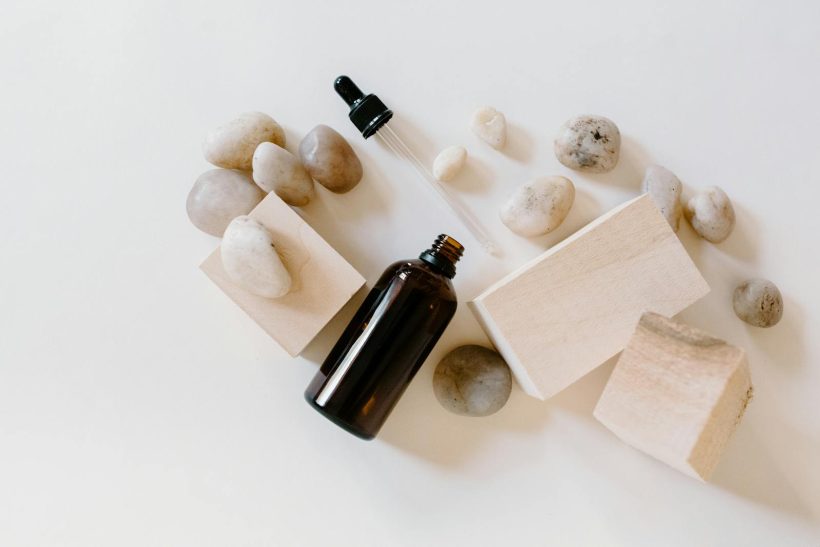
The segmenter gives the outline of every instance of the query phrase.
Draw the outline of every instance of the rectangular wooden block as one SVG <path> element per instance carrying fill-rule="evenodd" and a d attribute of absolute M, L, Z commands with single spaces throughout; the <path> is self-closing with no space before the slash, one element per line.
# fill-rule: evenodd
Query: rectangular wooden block
<path fill-rule="evenodd" d="M 500 353 L 505 357 L 523 390 L 534 397 L 547 400 L 622 350 L 641 315 L 647 310 L 673 316 L 706 294 L 709 288 L 678 239 L 647 194 L 622 205 L 599 218 L 488 288 L 469 305 Z"/>
<path fill-rule="evenodd" d="M 629 343 L 621 355 L 594 411 L 595 417 L 625 442 L 691 476 L 704 480 L 710 477 L 729 439 L 739 423 L 752 396 L 752 385 L 745 352 L 704 332 L 653 313 L 647 313 L 641 319 Z"/>
<path fill-rule="evenodd" d="M 200 266 L 207 276 L 292 356 L 298 355 L 329 321 L 365 283 L 365 279 L 294 211 L 274 193 L 270 193 L 249 215 L 267 228 L 284 264 L 292 277 L 293 284 L 290 292 L 281 298 L 271 299 L 256 296 L 235 285 L 224 272 L 218 248 Z"/>

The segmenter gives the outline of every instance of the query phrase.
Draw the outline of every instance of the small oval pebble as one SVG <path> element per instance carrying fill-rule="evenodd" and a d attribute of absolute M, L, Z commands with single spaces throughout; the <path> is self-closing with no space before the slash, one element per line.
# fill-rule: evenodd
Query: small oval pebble
<path fill-rule="evenodd" d="M 363 172 L 362 166 L 355 152 L 346 140 L 336 131 L 325 125 L 319 125 L 314 128 L 304 137 L 299 146 L 299 156 L 305 168 L 313 179 L 332 192 L 341 193 L 347 192 L 354 188 L 362 178 Z"/>
<path fill-rule="evenodd" d="M 477 109 L 472 116 L 470 125 L 472 132 L 489 145 L 498 150 L 502 149 L 506 143 L 507 133 L 505 116 L 494 108 L 489 106 L 485 106 Z"/>
<path fill-rule="evenodd" d="M 220 249 L 223 268 L 231 280 L 239 286 L 253 294 L 267 298 L 276 298 L 287 294 L 291 286 L 291 277 L 278 254 L 267 229 L 259 222 L 247 216 L 240 216 L 233 220 L 225 231 Z"/>
<path fill-rule="evenodd" d="M 733 307 L 736 314 L 740 319 L 751 325 L 759 327 L 770 327 L 776 325 L 781 319 L 783 312 L 783 302 L 781 293 L 775 284 L 765 279 L 750 279 L 740 284 L 735 290 L 733 296 Z"/>
<path fill-rule="evenodd" d="M 445 182 L 452 180 L 456 176 L 463 166 L 467 157 L 467 153 L 466 149 L 460 146 L 451 146 L 441 151 L 435 159 L 433 166 L 433 173 L 436 179 L 440 181 Z"/>
<path fill-rule="evenodd" d="M 491 415 L 501 409 L 507 401 L 511 393 L 512 381 L 510 370 L 503 358 L 496 351 L 477 345 L 466 345 L 457 348 L 447 354 L 437 366 L 434 374 L 433 383 L 435 395 L 442 406 L 449 411 L 461 415 L 478 417 Z"/>
<path fill-rule="evenodd" d="M 555 229 L 564 221 L 574 202 L 575 190 L 573 183 L 567 178 L 559 176 L 549 176 L 536 179 L 523 185 L 512 194 L 500 212 L 501 221 L 514 233 L 527 237 L 532 237 L 545 234 Z"/>
<path fill-rule="evenodd" d="M 228 225 L 235 217 L 249 213 L 263 198 L 265 194 L 253 182 L 248 175 L 239 171 L 220 169 L 214 169 L 204 173 L 198 177 L 187 197 L 186 207 L 189 218 L 196 227 L 207 233 L 221 238 Z"/>
<path fill-rule="evenodd" d="M 289 205 L 297 206 L 307 205 L 314 195 L 314 182 L 308 173 L 295 156 L 286 150 L 272 143 L 264 142 L 257 147 L 253 157 L 253 179 L 261 188 L 269 192 L 273 192 Z"/>
<path fill-rule="evenodd" d="M 209 132 L 203 144 L 203 152 L 206 160 L 211 163 L 220 167 L 231 169 L 250 170 L 252 166 L 252 157 L 258 145 L 262 142 L 271 142 L 280 146 L 285 146 L 285 134 L 280 125 L 272 118 L 266 114 L 259 112 L 248 112 Z"/>
<path fill-rule="evenodd" d="M 695 231 L 703 238 L 713 243 L 719 243 L 725 240 L 731 233 L 735 224 L 735 213 L 730 200 L 723 190 L 716 186 L 712 186 L 702 191 L 691 198 L 684 209 L 684 213 Z"/>
<path fill-rule="evenodd" d="M 571 169 L 594 173 L 601 173 L 611 171 L 618 163 L 621 140 L 619 129 L 614 122 L 602 116 L 588 115 L 583 115 L 569 119 L 561 128 L 554 142 L 554 150 L 557 158 L 562 164 Z"/>
<path fill-rule="evenodd" d="M 669 170 L 659 165 L 649 165 L 646 170 L 643 181 L 643 191 L 648 193 L 674 231 L 678 232 L 682 208 L 680 201 L 682 185 L 679 179 Z"/>

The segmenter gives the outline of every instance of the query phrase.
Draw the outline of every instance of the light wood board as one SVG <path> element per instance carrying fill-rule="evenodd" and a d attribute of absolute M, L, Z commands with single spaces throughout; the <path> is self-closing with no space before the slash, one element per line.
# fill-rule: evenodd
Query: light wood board
<path fill-rule="evenodd" d="M 595 417 L 625 442 L 691 476 L 704 480 L 710 477 L 729 439 L 739 423 L 752 396 L 752 385 L 745 352 L 704 332 L 655 314 L 647 313 L 641 319 L 629 343 L 621 355 L 594 411 Z"/>
<path fill-rule="evenodd" d="M 218 248 L 199 266 L 209 278 L 292 356 L 297 356 L 330 320 L 365 283 L 365 279 L 294 211 L 274 193 L 270 193 L 249 215 L 264 225 L 270 233 L 277 250 L 292 278 L 293 284 L 290 292 L 281 298 L 273 299 L 264 298 L 251 294 L 233 283 L 223 269 Z"/>
<path fill-rule="evenodd" d="M 648 195 L 642 195 L 609 212 L 491 286 L 470 303 L 470 307 L 500 353 L 505 357 L 523 390 L 534 397 L 547 400 L 622 350 L 629 339 L 640 316 L 647 310 L 673 316 L 706 294 L 709 287 L 672 230 Z"/>

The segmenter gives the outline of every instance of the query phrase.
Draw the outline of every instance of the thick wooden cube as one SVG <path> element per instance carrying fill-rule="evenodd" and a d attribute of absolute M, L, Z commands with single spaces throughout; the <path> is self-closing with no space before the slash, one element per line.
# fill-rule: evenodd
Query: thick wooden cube
<path fill-rule="evenodd" d="M 329 321 L 365 283 L 365 279 L 294 211 L 276 195 L 271 192 L 249 215 L 264 225 L 270 233 L 282 260 L 291 275 L 293 284 L 290 292 L 281 298 L 271 299 L 253 295 L 233 283 L 224 271 L 218 248 L 200 266 L 207 276 L 292 356 L 298 355 Z"/>
<path fill-rule="evenodd" d="M 507 361 L 523 390 L 534 397 L 545 399 L 556 394 L 622 350 L 632 333 L 634 326 L 646 310 L 673 316 L 706 294 L 709 288 L 675 234 L 647 194 L 622 205 L 599 218 L 488 288 L 471 303 L 472 310 L 494 344 Z"/>
<path fill-rule="evenodd" d="M 647 313 L 640 320 L 633 336 L 621 355 L 594 411 L 595 417 L 628 444 L 691 476 L 704 480 L 709 479 L 730 437 L 740 422 L 753 391 L 748 364 L 744 351 L 697 329 L 652 313 Z"/>

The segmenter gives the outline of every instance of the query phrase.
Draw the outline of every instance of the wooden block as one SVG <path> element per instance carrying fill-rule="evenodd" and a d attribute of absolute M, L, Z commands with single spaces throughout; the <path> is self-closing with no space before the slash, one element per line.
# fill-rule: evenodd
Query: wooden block
<path fill-rule="evenodd" d="M 674 315 L 706 294 L 709 288 L 676 236 L 647 194 L 624 204 L 599 218 L 488 288 L 470 304 L 477 318 L 501 354 L 505 357 L 522 389 L 532 396 L 543 399 L 553 396 L 619 352 L 626 344 L 640 316 L 646 311 L 655 311 L 667 315 Z"/>
<path fill-rule="evenodd" d="M 647 313 L 640 320 L 633 336 L 621 355 L 594 411 L 594 416 L 628 444 L 691 476 L 704 480 L 710 477 L 730 437 L 740 422 L 753 391 L 748 364 L 744 351 L 704 332 L 653 313 Z"/>
<path fill-rule="evenodd" d="M 234 284 L 224 271 L 218 248 L 200 266 L 206 275 L 292 356 L 298 355 L 328 322 L 365 283 L 365 279 L 349 264 L 294 211 L 272 192 L 249 214 L 268 229 L 279 253 L 293 280 L 292 290 L 282 298 L 268 299 L 253 295 Z"/>

